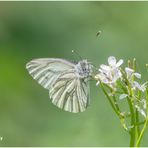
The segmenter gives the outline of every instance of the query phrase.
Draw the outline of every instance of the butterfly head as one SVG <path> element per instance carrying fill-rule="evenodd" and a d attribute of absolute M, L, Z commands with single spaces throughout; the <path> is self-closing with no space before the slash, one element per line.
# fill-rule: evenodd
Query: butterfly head
<path fill-rule="evenodd" d="M 92 73 L 92 68 L 93 66 L 86 60 L 81 60 L 81 62 L 80 60 L 76 66 L 76 69 L 78 73 L 81 78 L 85 78 L 89 77 Z"/>

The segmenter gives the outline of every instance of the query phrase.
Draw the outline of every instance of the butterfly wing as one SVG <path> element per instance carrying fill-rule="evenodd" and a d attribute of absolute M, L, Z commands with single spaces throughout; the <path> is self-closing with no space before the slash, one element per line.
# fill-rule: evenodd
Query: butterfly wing
<path fill-rule="evenodd" d="M 26 67 L 28 71 L 33 78 L 38 81 L 38 83 L 44 87 L 44 88 L 49 90 L 49 95 L 52 101 L 52 103 L 61 108 L 67 111 L 76 113 L 79 112 L 83 112 L 86 108 L 88 106 L 89 100 L 89 86 L 87 81 L 86 83 L 84 79 L 79 79 L 75 70 L 75 64 L 72 63 L 68 61 L 62 59 L 48 58 L 42 58 L 44 59 L 39 59 L 33 60 L 28 63 L 27 63 Z"/>
<path fill-rule="evenodd" d="M 88 82 L 86 82 L 82 79 L 78 79 L 75 74 L 76 73 L 71 73 L 73 74 L 66 74 L 60 77 L 55 83 L 52 88 L 52 89 L 49 90 L 49 95 L 52 100 L 52 103 L 59 107 L 60 108 L 70 112 L 76 113 L 85 111 L 89 103 L 89 86 Z"/>
<path fill-rule="evenodd" d="M 42 59 L 37 59 L 33 60 L 26 64 L 26 67 L 31 76 L 41 85 L 46 89 L 50 89 L 54 83 L 58 78 L 60 75 L 65 73 L 69 71 L 73 71 L 75 66 L 74 64 L 69 62 L 65 60 L 60 59 L 48 58 L 44 58 Z"/>

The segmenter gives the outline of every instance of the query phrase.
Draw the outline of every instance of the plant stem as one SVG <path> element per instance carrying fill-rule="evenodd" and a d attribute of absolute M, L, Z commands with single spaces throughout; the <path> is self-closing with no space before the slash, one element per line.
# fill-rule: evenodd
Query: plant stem
<path fill-rule="evenodd" d="M 140 126 L 138 124 L 136 127 L 137 133 L 137 137 L 139 137 L 140 133 Z M 137 109 L 136 110 L 136 123 L 139 123 L 139 113 Z"/>
<path fill-rule="evenodd" d="M 119 108 L 115 95 L 113 94 L 114 105 L 115 104 L 117 110 L 120 112 L 120 108 Z"/>
<path fill-rule="evenodd" d="M 140 130 L 140 125 L 138 125 L 136 126 L 137 134 L 137 139 L 139 136 L 141 131 Z M 137 109 L 136 110 L 136 118 L 135 116 L 136 120 L 136 123 L 140 122 L 139 121 L 139 113 Z M 138 91 L 138 95 L 137 99 L 140 100 L 141 95 L 141 91 Z"/>
<path fill-rule="evenodd" d="M 140 145 L 140 143 L 142 139 L 144 132 L 145 131 L 148 124 L 148 90 L 146 90 L 146 94 L 147 108 L 147 115 L 146 120 L 143 127 L 138 139 L 136 145 L 136 147 L 139 147 Z"/>
<path fill-rule="evenodd" d="M 135 113 L 132 101 L 133 96 L 133 92 L 131 88 L 131 85 L 128 80 L 123 70 L 121 69 L 122 74 L 125 80 L 124 84 L 125 82 L 125 86 L 126 84 L 128 86 L 128 90 L 123 89 L 123 90 L 126 94 L 128 91 L 129 97 L 127 97 L 127 99 L 131 115 L 131 127 L 132 127 L 130 131 L 130 147 L 134 147 L 135 146 L 135 142 L 136 138 L 135 139 L 136 135 L 136 128 L 135 121 L 136 123 L 135 118 Z M 131 67 L 131 61 L 128 61 L 128 66 Z"/>
<path fill-rule="evenodd" d="M 144 126 L 137 141 L 136 146 L 137 147 L 141 146 L 140 145 L 140 141 L 141 142 L 144 132 L 148 124 L 148 118 L 145 122 Z"/>
<path fill-rule="evenodd" d="M 134 147 L 135 145 L 135 133 L 136 135 L 135 130 L 135 115 L 133 107 L 131 100 L 131 98 L 127 97 L 129 98 L 127 98 L 130 110 L 131 114 L 131 126 L 134 126 L 131 128 L 130 135 L 130 147 Z"/>
<path fill-rule="evenodd" d="M 117 110 L 112 101 L 110 97 L 106 91 L 102 83 L 100 83 L 100 85 L 105 95 L 109 101 L 109 102 L 111 105 L 116 114 L 120 117 L 121 116 L 119 111 Z"/>

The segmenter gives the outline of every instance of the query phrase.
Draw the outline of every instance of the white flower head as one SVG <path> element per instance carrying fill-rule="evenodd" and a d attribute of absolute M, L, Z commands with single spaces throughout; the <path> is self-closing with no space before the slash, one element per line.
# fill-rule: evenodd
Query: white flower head
<path fill-rule="evenodd" d="M 128 67 L 126 67 L 125 70 L 127 77 L 127 78 L 129 81 L 133 89 L 137 89 L 136 88 L 143 92 L 146 90 L 147 82 L 141 85 L 136 81 L 135 82 L 133 78 L 135 77 L 139 79 L 141 79 L 141 74 L 136 72 L 134 72 L 134 70 Z"/>
<path fill-rule="evenodd" d="M 117 62 L 115 57 L 111 56 L 108 58 L 108 64 L 110 65 L 103 65 L 105 64 L 100 65 L 99 73 L 100 72 L 98 75 L 99 81 L 100 81 L 106 84 L 113 85 L 122 75 L 119 68 L 121 68 L 119 67 L 123 64 L 123 60 L 121 59 Z M 96 83 L 99 84 L 99 82 Z"/>
<path fill-rule="evenodd" d="M 134 72 L 134 70 L 128 67 L 127 68 L 126 66 L 125 71 L 127 75 L 127 78 L 130 79 L 134 78 L 132 77 L 134 76 L 139 79 L 141 79 L 141 74 Z"/>

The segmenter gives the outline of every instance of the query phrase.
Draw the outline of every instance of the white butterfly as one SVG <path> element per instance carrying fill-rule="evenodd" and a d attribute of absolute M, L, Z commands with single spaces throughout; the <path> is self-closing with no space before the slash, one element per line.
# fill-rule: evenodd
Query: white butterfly
<path fill-rule="evenodd" d="M 93 66 L 85 60 L 80 60 L 77 64 L 70 62 L 66 60 L 55 58 L 44 58 L 40 59 L 37 59 L 33 60 L 26 64 L 26 67 L 32 77 L 36 80 L 37 80 L 40 85 L 49 90 L 49 96 L 51 99 L 53 104 L 66 111 L 76 113 L 85 111 L 89 103 L 90 97 L 89 85 L 89 81 L 88 81 L 92 73 L 92 68 Z"/>

